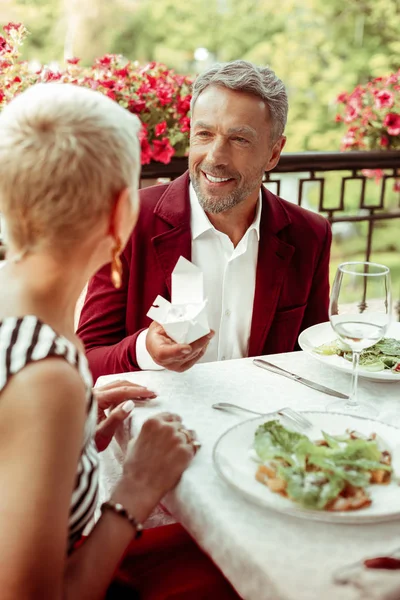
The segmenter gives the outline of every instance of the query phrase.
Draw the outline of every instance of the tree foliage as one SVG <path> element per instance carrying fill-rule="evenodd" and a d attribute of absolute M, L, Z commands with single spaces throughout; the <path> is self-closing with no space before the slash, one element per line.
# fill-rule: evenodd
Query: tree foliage
<path fill-rule="evenodd" d="M 290 109 L 287 130 L 288 142 L 286 150 L 339 150 L 343 128 L 335 123 L 336 97 L 342 91 L 350 91 L 359 83 L 365 83 L 369 78 L 387 74 L 400 67 L 400 13 L 397 0 L 282 0 L 275 2 L 268 0 L 127 0 L 115 0 L 111 3 L 96 0 L 12 0 L 13 14 L 8 16 L 22 21 L 32 33 L 24 56 L 49 62 L 53 60 L 63 61 L 66 31 L 75 31 L 73 50 L 87 65 L 97 56 L 107 52 L 124 54 L 129 59 L 144 62 L 153 60 L 160 61 L 181 72 L 194 74 L 208 64 L 195 61 L 195 50 L 201 46 L 209 51 L 209 61 L 226 61 L 243 57 L 258 64 L 269 64 L 284 81 L 289 91 Z"/>

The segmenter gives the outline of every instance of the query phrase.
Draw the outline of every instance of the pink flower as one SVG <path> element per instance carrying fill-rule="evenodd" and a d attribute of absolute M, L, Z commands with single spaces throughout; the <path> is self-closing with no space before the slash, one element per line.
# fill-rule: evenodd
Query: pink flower
<path fill-rule="evenodd" d="M 346 149 L 351 148 L 357 144 L 355 137 L 355 133 L 354 130 L 350 129 L 343 138 L 342 141 L 342 149 Z"/>
<path fill-rule="evenodd" d="M 160 123 L 156 125 L 155 130 L 155 135 L 158 137 L 162 136 L 166 131 L 167 129 L 167 124 L 165 120 Z"/>
<path fill-rule="evenodd" d="M 22 29 L 24 29 L 24 27 L 21 23 L 17 23 L 9 22 L 8 24 L 3 27 L 3 29 L 5 32 L 9 34 L 11 31 L 16 30 L 14 31 L 19 31 Z"/>
<path fill-rule="evenodd" d="M 346 103 L 348 99 L 348 95 L 347 92 L 341 92 L 337 97 L 336 102 L 339 103 Z"/>
<path fill-rule="evenodd" d="M 154 140 L 153 145 L 153 159 L 162 163 L 167 164 L 169 163 L 172 157 L 175 153 L 174 149 L 171 145 L 168 138 L 166 137 L 160 140 Z"/>
<path fill-rule="evenodd" d="M 141 163 L 142 165 L 149 164 L 151 161 L 152 157 L 152 153 L 151 148 L 149 142 L 147 138 L 147 133 L 145 129 L 142 129 L 140 134 L 139 136 L 141 147 Z"/>
<path fill-rule="evenodd" d="M 358 117 L 359 113 L 359 112 L 358 108 L 352 105 L 348 105 L 347 107 L 346 114 L 344 118 L 345 123 L 349 123 L 353 121 Z"/>
<path fill-rule="evenodd" d="M 400 114 L 394 113 L 388 113 L 385 118 L 383 123 L 385 127 L 386 127 L 389 134 L 389 135 L 396 136 L 400 135 Z"/>
<path fill-rule="evenodd" d="M 400 179 L 396 179 L 394 184 L 393 189 L 396 192 L 400 192 Z M 400 363 L 399 365 L 399 371 L 400 369 Z"/>
<path fill-rule="evenodd" d="M 375 182 L 378 183 L 382 179 L 384 172 L 380 169 L 363 169 L 362 172 L 363 175 L 368 178 L 375 178 Z"/>
<path fill-rule="evenodd" d="M 67 63 L 71 65 L 77 65 L 80 61 L 81 59 L 76 57 L 72 57 L 72 58 L 66 60 Z"/>
<path fill-rule="evenodd" d="M 375 105 L 378 109 L 385 108 L 390 108 L 393 106 L 394 102 L 394 95 L 390 92 L 386 90 L 381 90 L 375 94 Z"/>

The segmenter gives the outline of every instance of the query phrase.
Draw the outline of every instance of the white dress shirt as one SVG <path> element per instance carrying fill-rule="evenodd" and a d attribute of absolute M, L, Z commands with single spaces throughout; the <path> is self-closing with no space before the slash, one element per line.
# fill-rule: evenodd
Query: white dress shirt
<path fill-rule="evenodd" d="M 247 357 L 254 300 L 257 261 L 260 232 L 261 206 L 261 191 L 257 206 L 255 219 L 235 248 L 227 235 L 215 229 L 200 205 L 191 183 L 189 189 L 191 210 L 192 262 L 203 272 L 204 294 L 208 300 L 207 311 L 209 326 L 216 333 L 199 363 Z M 145 370 L 162 368 L 153 361 L 146 348 L 147 329 L 138 336 L 136 346 L 137 361 L 140 368 Z"/>

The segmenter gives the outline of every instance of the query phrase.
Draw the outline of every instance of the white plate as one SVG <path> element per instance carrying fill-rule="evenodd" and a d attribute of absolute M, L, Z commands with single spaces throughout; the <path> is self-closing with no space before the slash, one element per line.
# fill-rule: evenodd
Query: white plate
<path fill-rule="evenodd" d="M 215 467 L 220 476 L 232 487 L 242 495 L 260 506 L 297 517 L 328 522 L 350 524 L 362 524 L 388 521 L 400 518 L 400 485 L 393 479 L 389 485 L 373 485 L 368 487 L 372 502 L 371 506 L 355 511 L 337 512 L 310 510 L 303 508 L 287 498 L 270 491 L 268 487 L 255 480 L 257 464 L 250 456 L 249 452 L 253 445 L 254 435 L 258 426 L 271 419 L 277 419 L 289 428 L 288 421 L 275 413 L 270 413 L 263 416 L 242 422 L 230 429 L 221 436 L 214 447 L 213 458 Z M 314 425 L 313 430 L 307 430 L 307 435 L 312 439 L 321 439 L 321 430 L 333 435 L 343 434 L 349 428 L 368 435 L 374 432 L 384 441 L 385 447 L 392 452 L 392 464 L 396 474 L 400 474 L 400 430 L 393 426 L 369 419 L 337 413 L 325 412 L 301 411 Z"/>
<path fill-rule="evenodd" d="M 303 331 L 299 336 L 298 343 L 303 350 L 321 362 L 343 372 L 352 373 L 352 363 L 342 357 L 336 355 L 328 356 L 319 354 L 314 352 L 314 348 L 330 341 L 334 341 L 337 337 L 329 322 L 325 322 L 311 327 Z M 359 370 L 359 376 L 372 380 L 377 381 L 391 382 L 400 381 L 400 373 L 394 373 L 389 370 L 374 372 L 364 370 L 360 365 Z M 400 323 L 392 323 L 389 327 L 384 337 L 388 338 L 400 339 Z"/>

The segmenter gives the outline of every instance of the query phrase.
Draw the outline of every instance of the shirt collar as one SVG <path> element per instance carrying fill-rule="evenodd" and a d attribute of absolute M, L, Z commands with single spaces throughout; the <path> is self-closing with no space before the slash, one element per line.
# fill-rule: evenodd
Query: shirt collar
<path fill-rule="evenodd" d="M 198 200 L 197 195 L 191 182 L 189 186 L 189 191 L 191 214 L 191 226 L 192 240 L 196 239 L 208 230 L 212 230 L 216 231 L 200 204 Z M 256 214 L 252 223 L 246 233 L 250 232 L 252 230 L 256 231 L 258 242 L 260 238 L 260 227 L 262 204 L 262 193 L 260 188 L 259 198 L 257 203 Z"/>

